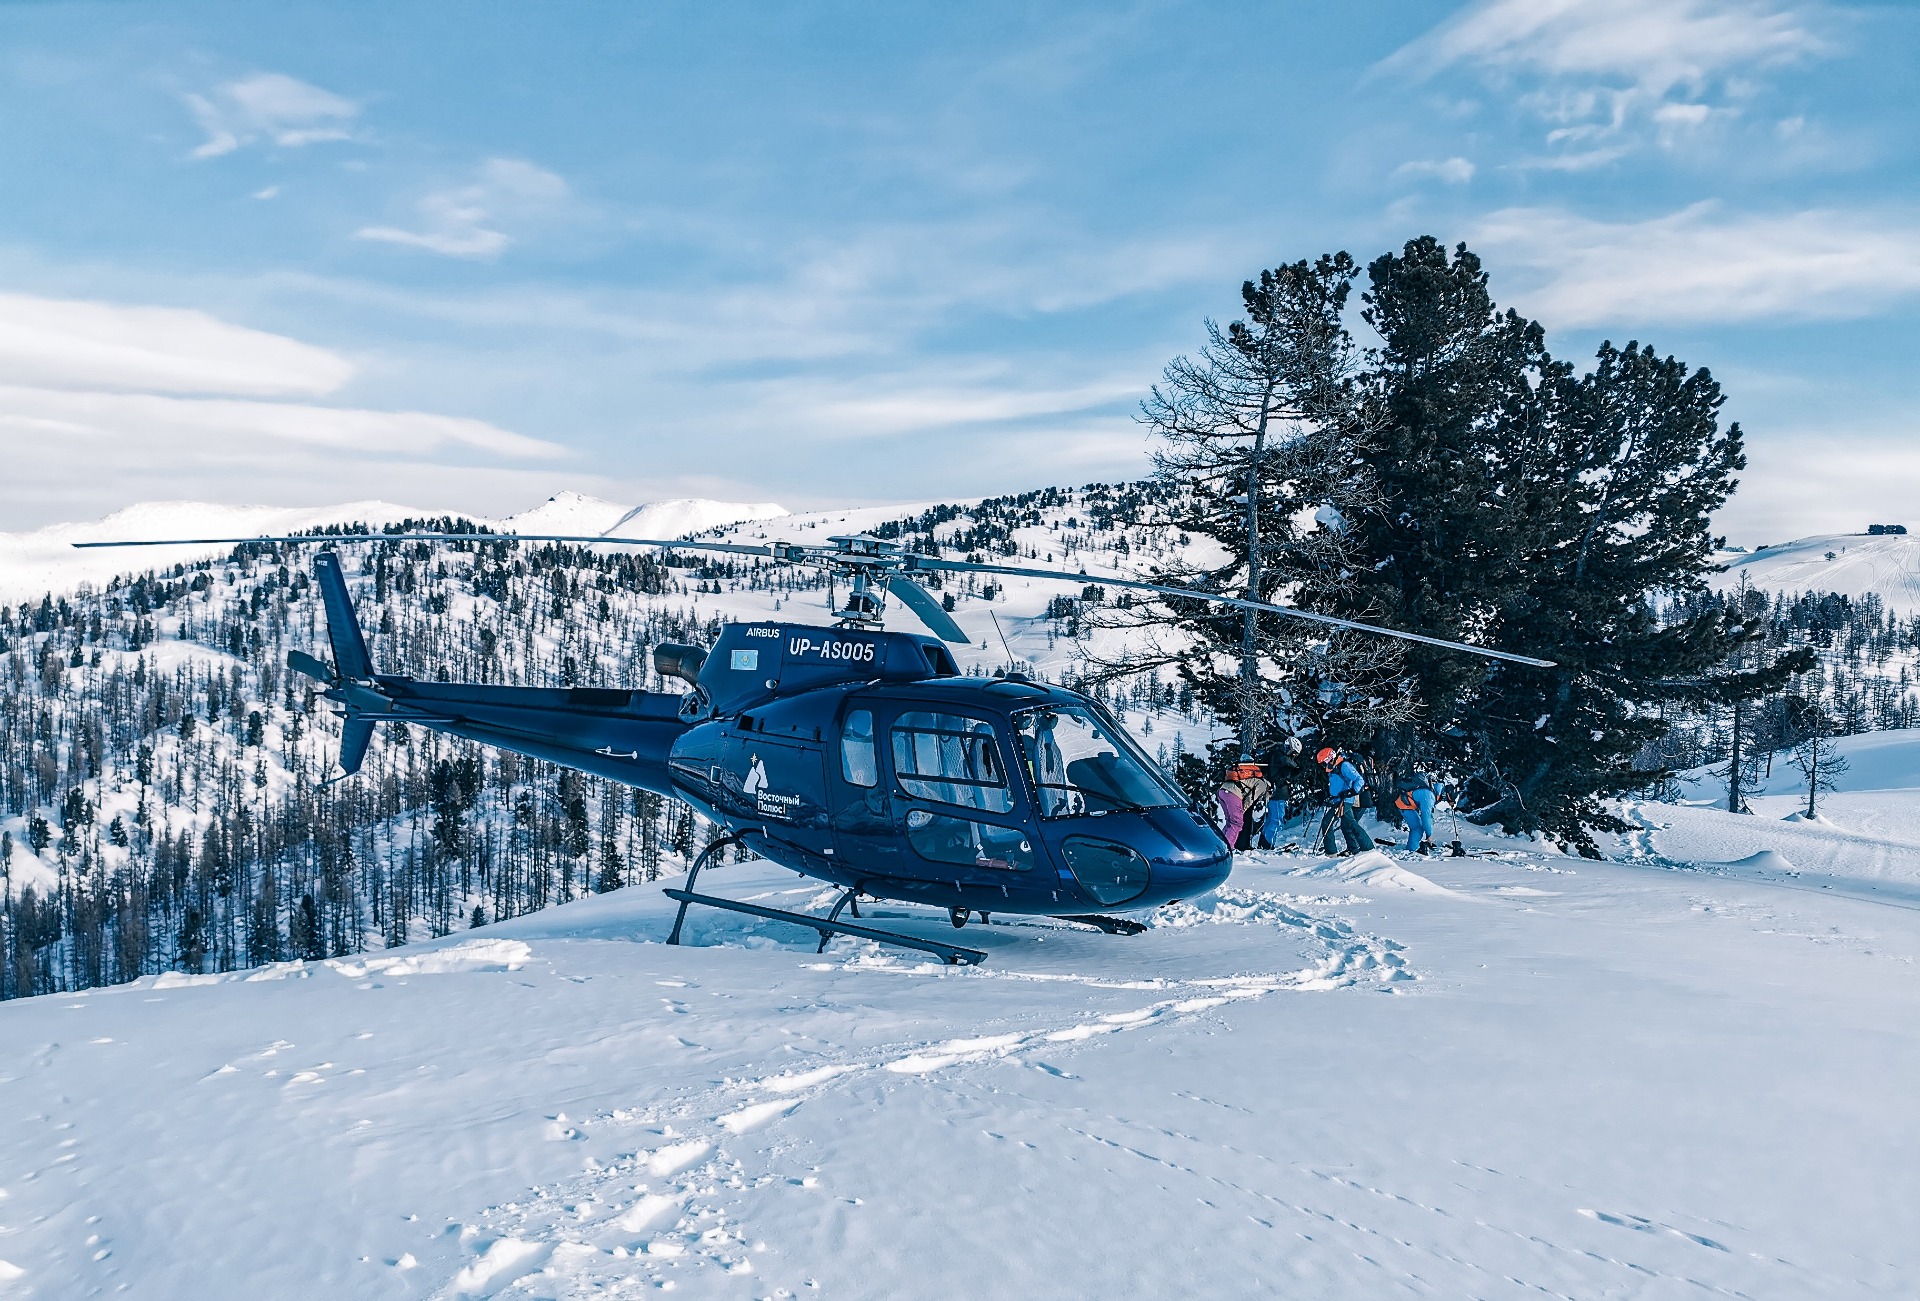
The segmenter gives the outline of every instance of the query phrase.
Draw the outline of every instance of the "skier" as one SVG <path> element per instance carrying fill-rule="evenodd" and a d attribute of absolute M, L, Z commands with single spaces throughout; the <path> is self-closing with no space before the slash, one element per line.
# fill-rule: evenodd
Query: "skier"
<path fill-rule="evenodd" d="M 1239 788 L 1243 811 L 1242 826 L 1234 848 L 1245 850 L 1269 847 L 1264 841 L 1273 788 L 1259 764 L 1243 763 L 1231 770 L 1230 777 Z"/>
<path fill-rule="evenodd" d="M 1228 774 L 1216 793 L 1216 800 L 1220 808 L 1222 817 L 1222 833 L 1230 847 L 1237 849 L 1242 834 L 1246 826 L 1246 794 L 1238 779 L 1239 765 L 1229 769 Z"/>
<path fill-rule="evenodd" d="M 1395 803 L 1408 827 L 1407 852 L 1431 855 L 1433 851 L 1433 813 L 1436 800 L 1436 793 L 1431 778 L 1416 770 L 1398 783 Z"/>
<path fill-rule="evenodd" d="M 1260 847 L 1257 830 L 1266 816 L 1271 787 L 1264 777 L 1258 764 L 1240 763 L 1230 767 L 1215 797 L 1221 809 L 1223 834 L 1232 848 L 1241 851 Z"/>
<path fill-rule="evenodd" d="M 1331 747 L 1324 747 L 1315 755 L 1328 779 L 1328 807 L 1321 825 L 1319 840 L 1323 854 L 1335 855 L 1333 836 L 1336 820 L 1349 855 L 1370 851 L 1376 846 L 1358 820 L 1359 799 L 1365 784 L 1355 763 Z"/>
<path fill-rule="evenodd" d="M 1260 828 L 1259 847 L 1265 849 L 1278 848 L 1288 816 L 1289 801 L 1293 797 L 1290 788 L 1299 783 L 1302 744 L 1297 737 L 1289 735 L 1272 750 L 1264 773 L 1269 785 L 1268 812 Z"/>

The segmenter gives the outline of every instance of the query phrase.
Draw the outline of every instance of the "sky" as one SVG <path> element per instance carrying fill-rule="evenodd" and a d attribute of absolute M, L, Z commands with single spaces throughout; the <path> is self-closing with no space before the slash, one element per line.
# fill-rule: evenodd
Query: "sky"
<path fill-rule="evenodd" d="M 1241 282 L 1266 267 L 1344 248 L 1363 262 L 1427 233 L 1481 255 L 1497 300 L 1543 322 L 1555 354 L 1580 362 L 1604 340 L 1646 342 L 1720 378 L 1751 462 L 1720 526 L 1738 544 L 1920 519 L 1914 346 L 1920 321 L 1920 6 L 1797 4 L 1768 0 L 1354 0 L 1347 4 L 462 3 L 0 3 L 0 531 L 86 518 L 152 498 L 302 506 L 369 497 L 500 515 L 569 488 L 628 503 L 693 495 L 811 507 L 943 499 L 1142 475 L 1151 449 L 1137 406 L 1168 360 L 1201 344 L 1205 319 L 1232 319 Z"/>

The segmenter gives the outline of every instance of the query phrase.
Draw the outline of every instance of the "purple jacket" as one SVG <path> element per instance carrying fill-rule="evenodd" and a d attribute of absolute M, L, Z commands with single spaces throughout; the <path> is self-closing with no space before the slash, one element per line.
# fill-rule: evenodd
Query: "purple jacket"
<path fill-rule="evenodd" d="M 1243 796 L 1239 788 L 1232 784 L 1222 786 L 1217 794 L 1217 800 L 1222 810 L 1224 823 L 1223 833 L 1230 847 L 1236 845 L 1244 824 L 1245 812 Z"/>

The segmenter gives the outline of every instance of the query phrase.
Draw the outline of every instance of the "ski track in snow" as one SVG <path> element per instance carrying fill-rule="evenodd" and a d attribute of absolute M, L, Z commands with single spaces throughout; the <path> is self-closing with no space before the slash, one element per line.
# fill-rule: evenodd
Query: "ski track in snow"
<path fill-rule="evenodd" d="M 722 1082 L 667 1103 L 612 1110 L 571 1126 L 631 1133 L 635 1151 L 563 1183 L 531 1189 L 526 1200 L 495 1206 L 460 1231 L 475 1257 L 438 1295 L 449 1299 L 500 1295 L 554 1298 L 597 1295 L 640 1282 L 667 1288 L 695 1280 L 692 1270 L 747 1275 L 764 1243 L 752 1231 L 754 1193 L 777 1184 L 817 1187 L 814 1174 L 775 1169 L 805 1159 L 780 1141 L 759 1153 L 737 1152 L 729 1141 L 766 1129 L 830 1093 L 866 1081 L 929 1081 L 965 1067 L 1013 1064 L 1071 1079 L 1065 1062 L 1114 1035 L 1165 1027 L 1195 1016 L 1283 992 L 1321 992 L 1371 984 L 1388 988 L 1417 979 L 1397 942 L 1362 933 L 1336 917 L 1314 917 L 1294 905 L 1330 901 L 1228 886 L 1202 902 L 1171 905 L 1155 913 L 1153 926 L 1264 925 L 1283 929 L 1322 950 L 1318 959 L 1292 971 L 1127 981 L 1088 975 L 946 966 L 897 958 L 868 943 L 839 961 L 807 964 L 816 970 L 955 980 L 1069 982 L 1116 993 L 1157 992 L 1166 995 L 1106 1011 L 961 1038 L 893 1042 L 800 1070 Z"/>

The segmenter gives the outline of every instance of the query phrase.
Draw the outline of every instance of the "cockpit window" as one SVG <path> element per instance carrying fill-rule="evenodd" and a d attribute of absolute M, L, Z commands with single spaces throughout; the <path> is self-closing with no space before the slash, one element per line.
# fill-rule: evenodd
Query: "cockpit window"
<path fill-rule="evenodd" d="M 1111 720 L 1077 704 L 1028 711 L 1015 716 L 1020 747 L 1044 817 L 1053 818 L 1105 813 L 1119 810 L 1182 806 L 1186 802 L 1177 788 L 1144 757 Z"/>
<path fill-rule="evenodd" d="M 1004 813 L 1013 807 L 996 732 L 987 721 L 958 715 L 915 711 L 901 714 L 892 725 L 891 740 L 894 769 L 901 786 L 909 795 L 965 808 Z"/>

